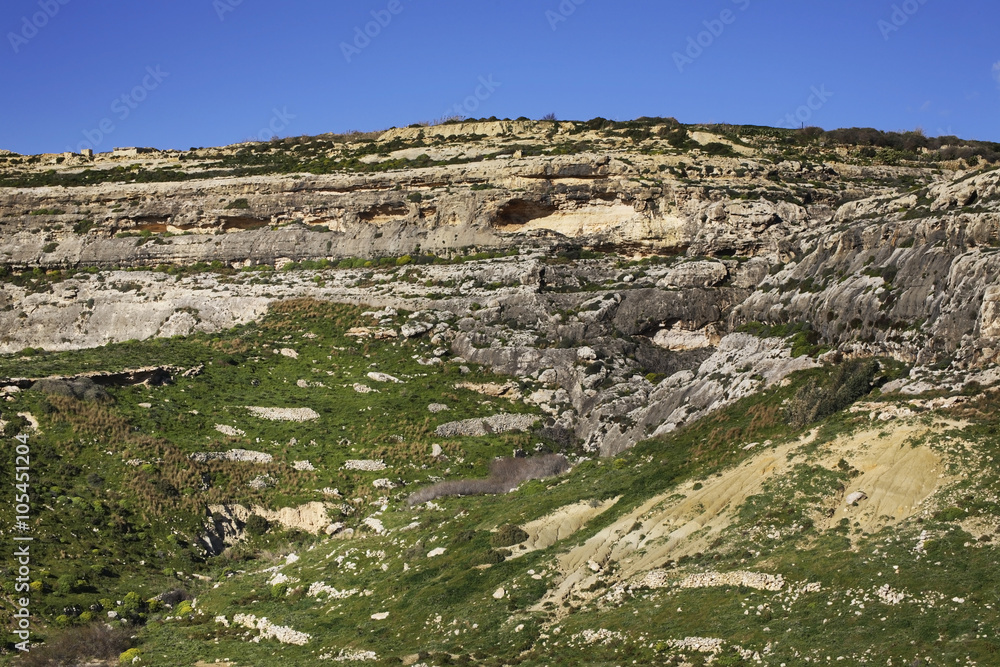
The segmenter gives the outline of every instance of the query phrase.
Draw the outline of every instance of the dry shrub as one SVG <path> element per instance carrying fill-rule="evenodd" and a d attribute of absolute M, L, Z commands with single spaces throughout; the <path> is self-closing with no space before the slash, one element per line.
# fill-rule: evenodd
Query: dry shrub
<path fill-rule="evenodd" d="M 23 655 L 18 664 L 28 667 L 73 667 L 97 661 L 107 661 L 117 665 L 119 655 L 131 647 L 130 633 L 122 629 L 114 629 L 104 624 L 94 624 L 85 627 L 68 629 L 54 636 L 44 645 L 32 648 L 30 652 Z"/>
<path fill-rule="evenodd" d="M 64 419 L 70 424 L 77 435 L 101 438 L 113 441 L 126 441 L 131 432 L 128 421 L 116 415 L 108 408 L 103 405 L 78 400 L 74 398 L 50 393 L 48 400 L 60 417 Z"/>
<path fill-rule="evenodd" d="M 495 459 L 490 465 L 490 477 L 482 479 L 457 480 L 442 482 L 415 492 L 408 499 L 409 506 L 420 504 L 439 497 L 453 495 L 474 495 L 507 493 L 525 481 L 555 476 L 569 469 L 569 464 L 566 458 L 560 453 L 526 458 L 515 458 L 507 457 Z"/>

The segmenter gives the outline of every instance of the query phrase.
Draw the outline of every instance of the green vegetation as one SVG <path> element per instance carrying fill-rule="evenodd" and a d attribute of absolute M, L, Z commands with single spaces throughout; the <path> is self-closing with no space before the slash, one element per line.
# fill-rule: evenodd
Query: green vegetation
<path fill-rule="evenodd" d="M 225 503 L 279 507 L 321 500 L 318 489 L 336 488 L 346 500 L 344 522 L 359 522 L 355 512 L 384 493 L 371 482 L 388 474 L 396 487 L 429 484 L 428 475 L 483 476 L 494 456 L 535 443 L 539 436 L 515 433 L 485 438 L 457 438 L 441 444 L 449 457 L 437 461 L 431 454 L 435 425 L 450 419 L 490 415 L 497 409 L 482 404 L 478 394 L 453 388 L 459 374 L 454 365 L 421 366 L 412 357 L 429 354 L 429 342 L 397 342 L 345 337 L 345 331 L 363 320 L 359 309 L 304 301 L 280 303 L 263 322 L 219 335 L 125 343 L 98 350 L 0 358 L 0 375 L 28 376 L 166 364 L 188 368 L 204 365 L 198 374 L 161 387 L 108 387 L 114 404 L 81 401 L 59 395 L 25 391 L 3 407 L 4 415 L 28 411 L 41 421 L 41 432 L 29 432 L 37 513 L 31 528 L 39 541 L 33 550 L 39 586 L 52 592 L 36 601 L 36 612 L 58 625 L 87 623 L 81 612 L 100 605 L 140 624 L 156 616 L 145 600 L 179 585 L 198 586 L 191 573 L 222 571 L 228 562 L 256 558 L 260 549 L 314 539 L 256 516 L 244 526 L 252 541 L 223 560 L 209 558 L 201 538 L 206 504 Z M 254 417 L 242 405 L 310 407 L 320 415 L 318 422 L 273 422 Z M 235 447 L 273 454 L 273 464 L 252 464 L 223 461 L 193 462 L 188 455 L 201 451 L 224 451 Z M 404 381 L 391 389 L 366 378 L 373 360 Z M 380 474 L 342 468 L 347 459 L 383 460 L 390 469 Z M 426 406 L 443 398 L 452 410 L 436 418 L 427 412 Z M 258 489 L 249 482 L 264 475 L 281 482 Z M 316 471 L 298 471 L 291 466 L 297 460 L 309 460 Z M 20 417 L 7 425 L 8 436 L 28 425 Z M 216 430 L 218 423 L 246 432 L 232 437 Z M 297 349 L 298 359 L 272 352 L 280 347 Z M 353 387 L 358 382 L 381 392 L 361 395 Z M 0 476 L 6 485 L 14 465 L 11 457 Z M 103 606 L 102 599 L 122 601 Z M 5 577 L 5 592 L 14 581 Z"/>
<path fill-rule="evenodd" d="M 736 330 L 740 332 L 749 333 L 762 338 L 783 338 L 789 341 L 791 348 L 792 357 L 808 356 L 815 357 L 830 349 L 819 344 L 820 336 L 809 323 L 801 322 L 773 325 L 768 325 L 758 322 L 750 322 L 740 326 Z"/>
<path fill-rule="evenodd" d="M 795 656 L 864 655 L 873 663 L 935 655 L 949 661 L 968 655 L 986 664 L 997 647 L 990 639 L 969 639 L 999 621 L 991 601 L 1000 589 L 990 541 L 970 550 L 964 522 L 1000 511 L 989 498 L 1000 486 L 997 475 L 969 476 L 934 514 L 869 536 L 848 524 L 821 529 L 816 513 L 859 472 L 845 462 L 827 468 L 815 460 L 798 461 L 735 509 L 735 523 L 707 549 L 661 565 L 675 580 L 695 572 L 745 570 L 781 573 L 789 584 L 778 593 L 736 586 L 701 589 L 639 589 L 566 608 L 536 608 L 556 583 L 555 554 L 588 539 L 654 497 L 689 484 L 696 492 L 759 452 L 745 443 L 790 444 L 808 428 L 818 429 L 805 454 L 868 425 L 868 417 L 842 411 L 895 371 L 889 362 L 857 361 L 795 374 L 789 384 L 754 394 L 672 434 L 643 442 L 614 461 L 583 460 L 561 478 L 527 481 L 507 495 L 438 498 L 428 506 L 408 507 L 405 496 L 439 477 L 481 478 L 494 456 L 538 441 L 538 433 L 443 439 L 433 433 L 438 422 L 496 412 L 479 394 L 453 388 L 460 375 L 451 363 L 421 367 L 412 357 L 427 353 L 426 343 L 347 338 L 346 329 L 364 322 L 358 309 L 306 301 L 280 303 L 264 321 L 221 334 L 116 346 L 111 353 L 78 352 L 3 359 L 3 374 L 30 375 L 60 364 L 95 368 L 105 359 L 205 365 L 201 373 L 162 387 L 109 387 L 114 404 L 94 404 L 33 392 L 21 393 L 9 409 L 39 416 L 43 431 L 30 435 L 41 502 L 60 512 L 39 511 L 33 530 L 39 535 L 37 587 L 49 653 L 97 656 L 97 649 L 70 649 L 65 642 L 103 628 L 92 621 L 114 610 L 138 644 L 114 644 L 114 655 L 134 651 L 150 664 L 183 665 L 227 659 L 253 665 L 278 654 L 285 665 L 312 665 L 319 652 L 374 650 L 384 665 L 421 651 L 426 661 L 500 664 L 669 664 L 674 638 L 723 637 L 727 643 L 714 664 L 745 664 L 737 648 L 758 651 L 770 644 L 772 658 L 794 665 Z M 213 558 L 198 548 L 205 504 L 215 502 L 291 506 L 315 500 L 323 487 L 338 488 L 339 520 L 356 531 L 355 540 L 309 535 L 257 517 L 246 521 L 247 542 Z M 514 558 L 512 551 L 529 537 L 522 525 L 573 503 L 596 503 L 615 498 L 619 501 L 564 542 Z M 955 417 L 988 416 L 963 435 L 977 443 L 977 456 L 1000 455 L 995 428 L 997 394 L 982 394 Z M 248 613 L 313 637 L 305 646 L 248 640 L 234 616 Z M 321 414 L 318 422 L 294 423 L 254 420 L 240 405 L 309 406 Z M 273 464 L 190 461 L 188 453 L 233 448 L 260 450 L 276 457 Z M 931 614 L 915 603 L 888 605 L 874 595 L 884 584 L 910 595 L 940 594 Z M 377 386 L 380 393 L 360 394 L 353 389 L 374 367 L 405 382 Z M 387 470 L 368 472 L 343 468 L 347 459 L 383 460 Z M 273 476 L 280 484 L 255 491 L 246 484 L 259 474 Z M 613 628 L 612 641 L 588 641 L 586 632 Z M 451 409 L 439 418 L 425 407 L 443 399 Z M 242 429 L 242 436 L 218 433 L 215 423 Z M 309 460 L 316 471 L 292 470 L 295 460 Z M 804 582 L 819 582 L 821 588 L 791 595 Z M 602 597 L 613 591 L 599 580 L 591 592 Z M 377 517 L 387 534 L 368 528 L 368 517 Z M 339 594 L 308 592 L 318 582 Z M 282 347 L 296 350 L 297 358 L 273 352 Z M 275 582 L 273 566 L 292 579 Z M 443 457 L 431 457 L 433 443 L 441 445 Z M 397 488 L 374 485 L 384 478 Z"/>

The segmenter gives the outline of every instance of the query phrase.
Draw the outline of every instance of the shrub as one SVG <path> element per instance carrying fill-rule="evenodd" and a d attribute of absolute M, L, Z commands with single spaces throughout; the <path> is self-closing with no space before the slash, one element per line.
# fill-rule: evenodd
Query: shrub
<path fill-rule="evenodd" d="M 506 559 L 505 550 L 501 551 L 493 550 L 492 549 L 485 552 L 479 564 L 494 565 L 501 563 Z"/>
<path fill-rule="evenodd" d="M 193 613 L 193 608 L 190 601 L 185 600 L 178 604 L 175 610 L 175 615 L 180 616 L 184 616 Z"/>
<path fill-rule="evenodd" d="M 511 524 L 506 524 L 498 528 L 497 532 L 492 535 L 490 539 L 490 544 L 495 548 L 507 547 L 519 544 L 527 540 L 530 535 L 518 526 Z"/>
<path fill-rule="evenodd" d="M 879 362 L 873 359 L 851 361 L 840 365 L 824 384 L 814 381 L 804 386 L 798 391 L 786 410 L 787 419 L 794 427 L 801 427 L 830 415 L 847 407 L 860 398 L 870 393 L 875 386 L 875 379 L 881 368 Z"/>
<path fill-rule="evenodd" d="M 131 614 L 140 612 L 144 606 L 144 602 L 141 597 L 134 591 L 126 594 L 121 604 L 120 609 L 123 614 Z"/>
<path fill-rule="evenodd" d="M 263 517 L 255 514 L 249 517 L 245 525 L 245 531 L 252 536 L 261 536 L 268 532 L 270 528 L 270 522 Z"/>
<path fill-rule="evenodd" d="M 57 580 L 54 590 L 58 595 L 68 595 L 74 592 L 76 578 L 71 575 L 62 575 Z"/>
<path fill-rule="evenodd" d="M 81 235 L 85 234 L 91 230 L 95 225 L 91 220 L 84 219 L 75 224 L 73 228 L 74 233 Z"/>
<path fill-rule="evenodd" d="M 250 207 L 248 200 L 244 198 L 240 198 L 235 200 L 229 204 L 225 208 L 228 210 L 236 210 L 234 209 L 242 210 L 249 209 Z"/>
<path fill-rule="evenodd" d="M 97 661 L 113 661 L 124 651 L 128 650 L 131 643 L 127 632 L 121 629 L 114 629 L 102 623 L 98 623 L 80 628 L 73 628 L 50 637 L 44 645 L 35 647 L 21 657 L 19 664 L 28 667 L 39 667 L 57 665 L 72 665 L 85 664 Z"/>
<path fill-rule="evenodd" d="M 119 659 L 119 663 L 123 665 L 130 665 L 134 663 L 138 657 L 139 659 L 141 654 L 138 648 L 131 648 L 120 654 Z"/>
<path fill-rule="evenodd" d="M 719 156 L 734 157 L 736 155 L 732 148 L 727 144 L 716 142 L 711 142 L 704 145 L 702 149 L 707 155 L 714 156 Z"/>

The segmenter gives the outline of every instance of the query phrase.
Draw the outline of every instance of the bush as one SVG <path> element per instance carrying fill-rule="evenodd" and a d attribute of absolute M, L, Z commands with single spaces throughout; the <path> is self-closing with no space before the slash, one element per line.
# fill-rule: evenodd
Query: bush
<path fill-rule="evenodd" d="M 505 561 L 506 557 L 504 552 L 490 549 L 484 554 L 479 564 L 496 565 Z"/>
<path fill-rule="evenodd" d="M 245 531 L 252 536 L 261 536 L 268 532 L 270 528 L 270 522 L 263 517 L 255 514 L 249 517 L 245 525 Z"/>
<path fill-rule="evenodd" d="M 507 547 L 519 544 L 527 540 L 530 535 L 518 526 L 511 524 L 506 524 L 498 528 L 497 532 L 492 535 L 490 539 L 490 544 L 495 548 Z"/>
<path fill-rule="evenodd" d="M 131 648 L 120 654 L 119 659 L 119 663 L 123 665 L 130 665 L 134 663 L 138 657 L 139 659 L 141 654 L 138 648 Z"/>
<path fill-rule="evenodd" d="M 845 408 L 872 391 L 875 386 L 875 379 L 881 368 L 879 362 L 873 359 L 851 361 L 840 365 L 824 384 L 814 381 L 801 388 L 792 400 L 785 413 L 790 424 L 796 427 L 801 427 L 821 419 Z"/>
<path fill-rule="evenodd" d="M 120 607 L 120 611 L 124 614 L 134 614 L 140 612 L 143 608 L 145 603 L 141 597 L 135 592 L 130 592 L 126 594 Z"/>
<path fill-rule="evenodd" d="M 54 593 L 61 595 L 68 595 L 74 592 L 76 578 L 71 575 L 63 575 L 58 578 L 54 588 Z"/>
<path fill-rule="evenodd" d="M 97 661 L 114 661 L 124 651 L 128 650 L 130 646 L 129 634 L 121 629 L 114 629 L 101 622 L 93 625 L 67 630 L 50 638 L 44 645 L 35 647 L 20 658 L 19 664 L 28 667 L 37 667 L 61 665 L 74 665 L 85 664 Z"/>
<path fill-rule="evenodd" d="M 85 219 L 80 221 L 74 225 L 73 229 L 74 233 L 82 235 L 87 233 L 95 226 L 93 222 Z"/>
<path fill-rule="evenodd" d="M 225 207 L 228 210 L 232 210 L 236 209 L 241 210 L 249 209 L 250 207 L 248 200 L 244 198 L 240 198 L 235 200 Z"/>
<path fill-rule="evenodd" d="M 714 156 L 720 156 L 733 157 L 737 155 L 728 144 L 717 142 L 712 142 L 705 144 L 702 149 L 707 155 Z"/>

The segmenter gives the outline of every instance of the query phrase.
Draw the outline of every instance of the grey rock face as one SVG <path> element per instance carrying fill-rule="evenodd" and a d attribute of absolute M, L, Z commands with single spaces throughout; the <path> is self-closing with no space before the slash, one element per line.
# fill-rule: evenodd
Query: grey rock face
<path fill-rule="evenodd" d="M 539 425 L 516 414 L 442 425 L 442 436 L 538 428 L 554 440 L 579 439 L 592 451 L 612 455 L 651 435 L 666 433 L 819 360 L 790 356 L 788 340 L 751 336 L 782 324 L 806 324 L 833 358 L 883 355 L 917 366 L 904 388 L 963 382 L 948 373 L 987 378 L 1000 351 L 1000 173 L 774 160 L 763 153 L 735 159 L 652 154 L 608 148 L 607 153 L 505 158 L 372 174 L 231 177 L 161 183 L 0 189 L 0 265 L 14 269 L 102 268 L 61 281 L 0 280 L 0 353 L 15 353 L 29 346 L 64 351 L 119 341 L 217 331 L 259 319 L 275 300 L 305 296 L 372 307 L 349 336 L 405 339 L 425 336 L 437 350 L 421 364 L 476 363 L 517 379 L 523 399 L 547 415 Z M 238 268 L 348 258 L 353 268 L 269 272 L 266 285 L 253 272 L 175 276 L 138 268 L 203 262 Z M 515 252 L 513 256 L 447 264 L 415 264 L 410 256 L 432 252 L 443 258 L 483 250 Z M 498 123 L 488 131 L 492 142 L 528 126 Z M 363 267 L 363 259 L 395 257 L 392 268 Z M 428 136 L 448 138 L 455 127 L 441 127 Z M 402 323 L 392 320 L 403 309 L 416 315 Z M 416 130 L 397 130 L 391 136 L 416 138 Z M 432 154 L 456 147 L 421 146 Z M 78 225 L 84 216 L 94 223 L 88 230 Z"/>

